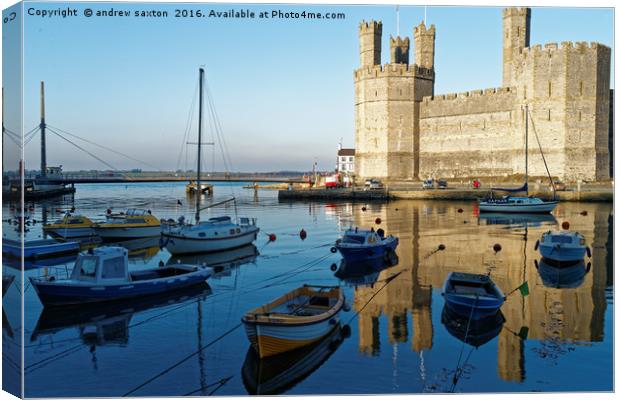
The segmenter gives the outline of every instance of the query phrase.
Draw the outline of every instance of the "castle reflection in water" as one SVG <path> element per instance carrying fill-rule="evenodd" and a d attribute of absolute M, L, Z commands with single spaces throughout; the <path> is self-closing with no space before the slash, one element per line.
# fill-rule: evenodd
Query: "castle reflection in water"
<path fill-rule="evenodd" d="M 509 296 L 502 310 L 506 320 L 497 340 L 497 368 L 499 377 L 506 381 L 521 382 L 526 378 L 524 343 L 516 333 L 527 327 L 527 338 L 539 341 L 538 355 L 553 357 L 552 351 L 562 351 L 561 344 L 578 345 L 582 342 L 600 342 L 603 338 L 607 288 L 613 285 L 613 212 L 611 204 L 562 203 L 554 212 L 555 216 L 533 216 L 478 215 L 475 204 L 465 207 L 456 203 L 400 201 L 386 204 L 368 204 L 365 211 L 358 205 L 333 208 L 332 215 L 337 217 L 342 228 L 352 226 L 377 226 L 374 219 L 381 218 L 381 228 L 401 238 L 398 249 L 399 265 L 381 271 L 374 284 L 355 286 L 353 308 L 358 311 L 359 351 L 370 356 L 380 352 L 380 316 L 386 316 L 389 343 L 411 343 L 412 351 L 419 352 L 433 348 L 434 331 L 444 326 L 433 326 L 432 301 L 444 301 L 437 296 L 449 271 L 480 273 L 491 272 L 492 279 L 506 293 L 528 280 L 530 295 L 525 297 L 517 293 Z M 591 269 L 569 288 L 545 286 L 535 264 L 540 257 L 534 247 L 542 232 L 557 228 L 563 221 L 569 221 L 571 230 L 582 232 L 592 250 Z M 383 289 L 385 279 L 399 273 L 398 277 Z M 497 242 L 502 246 L 498 253 L 492 249 Z M 439 244 L 446 245 L 445 251 L 437 251 Z M 409 316 L 413 326 L 408 326 Z"/>

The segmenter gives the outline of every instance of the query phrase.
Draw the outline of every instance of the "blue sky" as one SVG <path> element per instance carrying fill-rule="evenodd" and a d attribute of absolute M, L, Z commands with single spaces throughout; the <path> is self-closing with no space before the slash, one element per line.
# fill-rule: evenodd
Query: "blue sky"
<path fill-rule="evenodd" d="M 372 6 L 196 5 L 131 3 L 71 3 L 80 16 L 65 19 L 30 16 L 25 17 L 24 81 L 25 131 L 38 124 L 39 81 L 46 81 L 47 122 L 51 125 L 120 151 L 163 169 L 185 168 L 185 163 L 177 164 L 189 111 L 196 87 L 198 65 L 205 65 L 209 83 L 236 171 L 309 170 L 316 159 L 321 169 L 333 169 L 337 143 L 342 137 L 345 146 L 354 146 L 353 71 L 359 64 L 358 23 L 364 19 L 383 20 L 383 62 L 388 62 L 389 34 L 396 34 L 396 12 L 393 6 Z M 436 94 L 501 86 L 501 8 L 481 7 L 429 7 L 427 11 L 427 23 L 436 25 Z M 585 8 L 534 8 L 532 12 L 531 44 L 570 41 L 597 41 L 613 47 L 613 10 Z M 254 20 L 173 18 L 175 8 L 200 9 L 204 11 L 248 8 L 257 12 L 271 9 L 345 12 L 345 20 Z M 107 169 L 105 165 L 76 149 L 52 134 L 48 134 L 48 165 L 62 164 L 66 170 L 83 169 Z M 167 10 L 170 17 L 158 19 L 83 17 L 83 9 L 108 10 L 113 7 L 118 10 Z M 400 34 L 411 36 L 413 27 L 422 21 L 425 8 L 418 6 L 400 6 Z M 117 168 L 151 168 L 82 143 L 87 148 Z M 26 147 L 27 168 L 37 168 L 39 161 L 38 138 Z M 67 7 L 67 3 L 26 3 L 24 8 L 51 9 Z M 217 151 L 215 169 L 224 170 Z"/>

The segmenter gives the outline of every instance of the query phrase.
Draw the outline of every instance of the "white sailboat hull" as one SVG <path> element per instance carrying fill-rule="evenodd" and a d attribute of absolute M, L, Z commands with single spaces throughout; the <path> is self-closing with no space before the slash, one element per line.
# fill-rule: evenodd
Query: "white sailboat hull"
<path fill-rule="evenodd" d="M 186 233 L 182 231 L 174 232 L 163 232 L 165 247 L 171 254 L 184 254 L 210 252 L 214 252 L 232 249 L 248 245 L 252 243 L 256 238 L 259 231 L 259 228 L 253 226 L 242 228 L 241 233 L 225 237 L 216 238 L 210 237 L 200 237 L 189 232 Z"/>

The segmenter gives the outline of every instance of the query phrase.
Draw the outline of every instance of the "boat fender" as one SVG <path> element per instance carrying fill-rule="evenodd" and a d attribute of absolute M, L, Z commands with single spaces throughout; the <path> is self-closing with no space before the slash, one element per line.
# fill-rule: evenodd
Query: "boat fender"
<path fill-rule="evenodd" d="M 377 231 L 378 236 L 382 239 L 384 239 L 385 235 L 385 231 L 381 228 L 380 227 Z"/>
<path fill-rule="evenodd" d="M 331 247 L 330 251 L 333 253 L 336 253 L 337 252 L 337 248 L 335 247 Z"/>
<path fill-rule="evenodd" d="M 342 334 L 344 338 L 349 338 L 351 334 L 351 329 L 349 325 L 347 324 L 348 325 L 344 325 L 341 329 Z"/>
<path fill-rule="evenodd" d="M 332 271 L 336 271 L 337 269 L 337 265 L 334 263 L 332 263 L 330 267 L 331 272 Z"/>
<path fill-rule="evenodd" d="M 534 260 L 534 264 L 537 270 L 539 269 L 539 267 L 538 260 Z"/>
<path fill-rule="evenodd" d="M 534 250 L 538 250 L 540 242 L 541 241 L 537 240 L 534 247 Z"/>
<path fill-rule="evenodd" d="M 587 266 L 586 267 L 585 273 L 587 274 L 590 271 L 591 267 L 591 262 L 588 262 Z"/>
<path fill-rule="evenodd" d="M 586 246 L 586 253 L 589 259 L 590 258 L 592 257 L 591 252 L 591 250 L 589 246 Z"/>

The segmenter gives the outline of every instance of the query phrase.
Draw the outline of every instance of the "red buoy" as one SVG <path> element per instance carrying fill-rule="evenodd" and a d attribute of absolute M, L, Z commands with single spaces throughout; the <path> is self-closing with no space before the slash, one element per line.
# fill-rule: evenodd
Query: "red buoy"
<path fill-rule="evenodd" d="M 569 222 L 565 221 L 562 223 L 562 227 L 564 230 L 568 230 L 570 227 L 570 226 Z"/>
<path fill-rule="evenodd" d="M 588 212 L 584 210 L 584 212 L 583 210 L 580 214 L 583 216 L 589 215 L 588 214 Z"/>
<path fill-rule="evenodd" d="M 496 253 L 502 250 L 502 246 L 498 243 L 497 243 L 493 245 L 493 249 Z"/>
<path fill-rule="evenodd" d="M 301 240 L 305 240 L 305 239 L 307 236 L 307 232 L 302 228 L 300 232 L 299 231 L 299 235 L 301 239 Z"/>
<path fill-rule="evenodd" d="M 269 241 L 272 242 L 276 241 L 276 235 L 273 233 L 269 233 L 271 234 L 268 234 Z"/>
<path fill-rule="evenodd" d="M 445 250 L 446 246 L 443 244 L 439 244 L 438 249 L 440 251 L 441 251 Z"/>
<path fill-rule="evenodd" d="M 459 213 L 463 213 L 463 209 L 461 208 L 460 208 L 456 211 Z"/>
<path fill-rule="evenodd" d="M 364 205 L 361 209 L 362 211 L 366 211 L 367 209 Z"/>
<path fill-rule="evenodd" d="M 376 218 L 375 221 L 376 224 L 381 224 L 382 221 L 381 218 Z"/>

